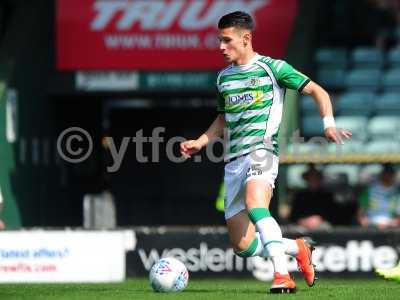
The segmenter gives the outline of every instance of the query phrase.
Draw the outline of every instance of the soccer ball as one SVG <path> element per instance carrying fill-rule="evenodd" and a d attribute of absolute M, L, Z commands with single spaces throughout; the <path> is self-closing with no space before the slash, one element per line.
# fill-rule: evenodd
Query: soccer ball
<path fill-rule="evenodd" d="M 184 264 L 178 260 L 169 256 L 168 258 L 163 258 L 156 262 L 152 267 L 150 271 L 149 277 L 150 283 L 154 291 L 159 292 L 177 292 L 181 291 L 185 289 L 188 283 L 188 279 L 189 275 L 187 270 Z"/>

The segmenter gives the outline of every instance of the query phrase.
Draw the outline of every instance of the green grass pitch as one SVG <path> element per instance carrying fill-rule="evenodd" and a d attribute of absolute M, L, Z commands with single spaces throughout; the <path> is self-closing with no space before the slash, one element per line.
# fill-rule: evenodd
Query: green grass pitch
<path fill-rule="evenodd" d="M 6 284 L 0 285 L 0 300 L 28 299 L 53 300 L 109 300 L 183 299 L 195 300 L 200 299 L 214 300 L 248 299 L 252 300 L 263 299 L 335 299 L 360 299 L 364 300 L 373 299 L 400 299 L 400 283 L 391 282 L 380 279 L 347 279 L 339 280 L 327 279 L 319 280 L 314 287 L 309 288 L 301 281 L 297 280 L 298 290 L 296 294 L 277 295 L 269 294 L 269 284 L 254 280 L 238 280 L 226 279 L 204 280 L 190 280 L 189 285 L 186 290 L 180 293 L 168 294 L 155 293 L 151 289 L 146 278 L 130 279 L 123 283 L 117 284 Z"/>

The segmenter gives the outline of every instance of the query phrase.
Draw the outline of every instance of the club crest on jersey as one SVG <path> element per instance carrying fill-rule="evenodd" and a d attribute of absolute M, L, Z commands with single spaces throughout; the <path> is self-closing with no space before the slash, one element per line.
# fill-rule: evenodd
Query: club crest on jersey
<path fill-rule="evenodd" d="M 260 79 L 257 77 L 250 77 L 247 82 L 246 85 L 248 87 L 258 87 L 260 84 Z"/>

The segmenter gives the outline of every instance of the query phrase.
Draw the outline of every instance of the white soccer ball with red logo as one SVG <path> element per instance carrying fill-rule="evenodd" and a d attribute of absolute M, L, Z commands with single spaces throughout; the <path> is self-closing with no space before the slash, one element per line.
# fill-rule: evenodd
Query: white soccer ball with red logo
<path fill-rule="evenodd" d="M 183 263 L 176 259 L 171 257 L 161 259 L 154 264 L 150 271 L 149 277 L 150 283 L 154 291 L 159 292 L 178 292 L 183 290 L 187 287 L 189 275 L 187 269 Z"/>

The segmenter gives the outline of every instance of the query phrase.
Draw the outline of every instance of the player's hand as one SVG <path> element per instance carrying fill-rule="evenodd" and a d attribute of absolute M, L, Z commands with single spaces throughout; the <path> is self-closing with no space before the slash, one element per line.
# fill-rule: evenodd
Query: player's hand
<path fill-rule="evenodd" d="M 180 151 L 182 155 L 185 159 L 192 157 L 190 156 L 200 151 L 202 147 L 202 145 L 196 140 L 187 140 L 189 141 L 182 142 L 180 145 Z"/>
<path fill-rule="evenodd" d="M 330 140 L 336 143 L 337 144 L 344 144 L 343 139 L 350 139 L 352 135 L 352 133 L 351 132 L 346 130 L 338 129 L 335 127 L 329 127 L 325 129 L 325 136 Z"/>

